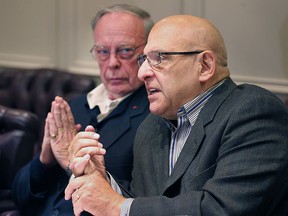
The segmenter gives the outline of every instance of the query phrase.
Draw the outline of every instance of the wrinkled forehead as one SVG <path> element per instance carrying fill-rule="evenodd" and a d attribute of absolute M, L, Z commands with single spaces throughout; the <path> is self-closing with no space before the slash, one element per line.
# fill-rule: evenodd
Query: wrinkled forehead
<path fill-rule="evenodd" d="M 176 51 L 188 49 L 191 44 L 193 40 L 190 36 L 186 36 L 187 32 L 183 33 L 183 28 L 177 25 L 160 25 L 152 29 L 149 35 L 148 39 L 147 44 L 144 51 L 145 53 L 153 51 Z"/>
<path fill-rule="evenodd" d="M 144 24 L 143 20 L 135 15 L 123 12 L 114 12 L 102 16 L 96 25 L 93 33 L 95 42 L 98 41 L 119 41 L 123 40 L 126 41 L 134 41 L 143 40 L 145 36 L 145 31 Z"/>

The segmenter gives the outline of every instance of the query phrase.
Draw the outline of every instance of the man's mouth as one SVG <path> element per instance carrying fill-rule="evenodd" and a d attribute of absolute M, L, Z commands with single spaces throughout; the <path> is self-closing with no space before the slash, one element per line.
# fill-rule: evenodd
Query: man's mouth
<path fill-rule="evenodd" d="M 113 78 L 109 79 L 109 82 L 112 84 L 121 84 L 127 80 L 128 79 L 122 78 Z"/>
<path fill-rule="evenodd" d="M 125 80 L 126 78 L 117 77 L 119 78 L 114 77 L 116 78 L 111 78 L 109 79 L 113 81 L 116 80 L 116 81 L 119 80 Z"/>
<path fill-rule="evenodd" d="M 150 88 L 149 90 L 148 88 L 148 94 L 151 95 L 152 95 L 159 92 L 160 91 L 154 88 Z"/>

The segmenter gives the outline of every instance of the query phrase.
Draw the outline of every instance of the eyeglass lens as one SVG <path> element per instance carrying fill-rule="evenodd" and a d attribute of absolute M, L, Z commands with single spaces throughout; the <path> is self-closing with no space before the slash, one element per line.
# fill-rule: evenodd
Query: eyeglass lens
<path fill-rule="evenodd" d="M 94 47 L 91 52 L 94 59 L 101 61 L 104 61 L 108 59 L 111 53 L 111 52 L 108 48 L 98 47 Z M 117 48 L 115 53 L 116 53 L 117 57 L 118 56 L 122 59 L 130 59 L 134 54 L 134 52 L 135 48 L 125 47 L 119 47 L 121 48 Z"/>
<path fill-rule="evenodd" d="M 102 46 L 96 46 L 94 45 L 90 51 L 92 55 L 93 59 L 97 60 L 98 61 L 104 61 L 108 59 L 111 53 L 111 51 L 109 48 Z M 115 52 L 117 56 L 121 58 L 122 59 L 130 59 L 133 57 L 136 50 L 137 49 L 146 44 L 146 42 L 135 47 L 123 46 L 118 47 Z"/>
<path fill-rule="evenodd" d="M 161 56 L 159 52 L 150 52 L 146 55 L 141 55 L 137 58 L 138 64 L 140 67 L 144 62 L 147 58 L 148 63 L 152 66 L 153 66 L 157 65 L 161 63 Z"/>
<path fill-rule="evenodd" d="M 185 51 L 181 52 L 150 52 L 146 54 L 148 55 L 142 55 L 137 58 L 137 60 L 140 67 L 147 58 L 147 60 L 150 66 L 155 66 L 161 63 L 161 61 L 163 57 L 163 55 L 193 55 L 198 54 L 204 52 L 204 51 Z"/>

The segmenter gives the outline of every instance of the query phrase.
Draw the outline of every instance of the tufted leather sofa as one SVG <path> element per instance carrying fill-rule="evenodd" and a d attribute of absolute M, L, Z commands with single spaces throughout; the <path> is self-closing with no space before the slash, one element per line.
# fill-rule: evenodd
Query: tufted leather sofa
<path fill-rule="evenodd" d="M 39 124 L 39 120 L 36 115 L 26 111 L 15 109 L 10 108 L 0 105 L 0 168 L 1 172 L 0 185 L 0 215 L 8 215 L 10 214 L 4 214 L 3 212 L 11 211 L 10 215 L 17 215 L 16 206 L 12 200 L 11 187 L 12 182 L 15 175 L 19 169 L 32 159 L 33 155 L 33 150 L 38 138 Z"/>
<path fill-rule="evenodd" d="M 99 78 L 86 75 L 73 74 L 63 70 L 42 68 L 36 69 L 0 68 L 0 104 L 8 107 L 25 110 L 30 112 L 36 114 L 40 121 L 39 134 L 39 144 L 35 151 L 39 151 L 40 145 L 42 138 L 45 121 L 46 116 L 50 109 L 52 102 L 56 95 L 61 96 L 65 99 L 68 100 L 78 95 L 86 93 L 93 89 L 99 82 Z"/>
<path fill-rule="evenodd" d="M 1 170 L 0 187 L 0 216 L 12 216 L 20 215 L 12 199 L 10 190 L 12 181 L 17 171 L 25 164 L 32 159 L 33 155 L 40 151 L 44 128 L 45 121 L 47 114 L 50 110 L 51 103 L 56 95 L 61 96 L 68 101 L 74 97 L 88 92 L 101 82 L 99 78 L 86 75 L 73 74 L 62 70 L 42 68 L 36 69 L 0 68 L 0 166 Z"/>

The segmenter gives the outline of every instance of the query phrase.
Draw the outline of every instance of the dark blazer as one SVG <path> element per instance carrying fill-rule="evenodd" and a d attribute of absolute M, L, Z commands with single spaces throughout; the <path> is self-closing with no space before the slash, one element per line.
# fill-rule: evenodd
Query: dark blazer
<path fill-rule="evenodd" d="M 258 87 L 250 85 L 244 85 L 236 86 L 229 77 L 213 94 L 201 111 L 195 123 L 170 176 L 168 176 L 168 168 L 170 136 L 170 131 L 161 117 L 150 114 L 140 126 L 137 133 L 134 146 L 134 164 L 131 191 L 136 197 L 130 208 L 130 216 L 139 216 L 143 215 L 156 216 L 183 215 L 204 216 L 243 215 L 247 216 L 282 215 L 288 215 L 288 112 L 282 102 L 271 93 Z"/>
<path fill-rule="evenodd" d="M 98 123 L 96 119 L 99 112 L 98 106 L 91 110 L 89 108 L 86 95 L 84 95 L 76 100 L 70 102 L 71 109 L 76 123 L 82 124 L 82 130 L 84 130 L 87 125 L 92 125 L 100 135 L 100 140 L 107 152 L 105 156 L 105 161 L 106 169 L 117 179 L 128 181 L 128 185 L 130 184 L 133 165 L 133 145 L 136 132 L 140 124 L 149 113 L 149 103 L 145 87 L 143 86 L 123 101 L 102 121 Z"/>
<path fill-rule="evenodd" d="M 96 122 L 96 117 L 99 112 L 98 107 L 91 110 L 88 107 L 86 94 L 74 100 L 69 103 L 76 123 L 80 123 L 83 131 L 87 125 L 92 124 L 97 130 L 100 135 L 100 140 L 107 152 L 105 156 L 105 163 L 108 171 L 125 186 L 129 185 L 131 178 L 131 173 L 133 165 L 133 144 L 137 128 L 149 112 L 149 104 L 145 87 L 143 86 L 124 100 L 100 123 Z M 21 170 L 16 177 L 13 184 L 13 191 L 16 203 L 25 215 L 39 215 L 43 216 L 50 215 L 73 215 L 73 209 L 71 201 L 64 201 L 64 191 L 67 185 L 69 178 L 63 169 L 58 166 L 47 168 L 41 164 L 38 156 L 35 159 Z"/>

